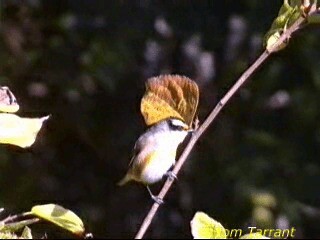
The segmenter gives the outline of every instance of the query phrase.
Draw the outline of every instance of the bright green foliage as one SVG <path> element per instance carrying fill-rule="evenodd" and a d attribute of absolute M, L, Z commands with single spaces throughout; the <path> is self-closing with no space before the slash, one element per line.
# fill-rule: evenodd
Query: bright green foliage
<path fill-rule="evenodd" d="M 33 239 L 32 235 L 31 230 L 30 228 L 26 226 L 22 232 L 21 236 L 20 237 L 16 234 L 10 231 L 1 231 L 0 229 L 0 239 Z"/>
<path fill-rule="evenodd" d="M 202 212 L 197 212 L 191 222 L 191 228 L 192 234 L 195 239 L 226 239 L 226 231 L 224 227 L 218 222 L 210 217 L 206 214 Z"/>
<path fill-rule="evenodd" d="M 272 47 L 280 37 L 283 32 L 289 27 L 290 27 L 292 23 L 298 19 L 301 14 L 299 8 L 299 3 L 297 3 L 301 1 L 296 1 L 284 0 L 284 2 L 278 14 L 278 16 L 273 22 L 270 29 L 267 33 L 264 38 L 264 46 L 265 44 L 267 50 L 270 51 Z M 274 51 L 278 51 L 284 48 L 287 44 L 288 43 L 284 42 Z"/>
<path fill-rule="evenodd" d="M 51 222 L 60 227 L 64 229 L 69 231 L 74 234 L 82 237 L 92 235 L 91 233 L 87 234 L 84 233 L 84 228 L 82 220 L 73 212 L 58 205 L 54 204 L 48 204 L 44 205 L 37 205 L 32 208 L 31 212 L 27 212 L 20 214 L 7 217 L 0 221 L 0 239 L 9 239 L 16 238 L 31 239 L 33 238 L 31 230 L 28 226 L 38 222 L 42 219 Z"/>
<path fill-rule="evenodd" d="M 38 219 L 32 218 L 34 219 L 30 219 L 14 222 L 6 224 L 4 221 L 0 221 L 0 226 L 1 224 L 0 231 L 0 239 L 15 239 L 19 238 L 24 239 L 30 239 L 34 238 L 32 236 L 31 229 L 28 227 L 27 226 L 39 221 L 39 219 Z M 20 231 L 23 227 L 23 230 L 20 237 L 18 236 L 16 232 Z"/>
<path fill-rule="evenodd" d="M 42 205 L 34 206 L 31 210 L 32 213 L 36 216 L 40 218 L 42 218 L 55 224 L 73 233 L 78 235 L 82 235 L 84 232 L 84 226 L 82 221 L 76 214 L 71 211 L 60 206 L 55 204 L 45 204 L 47 205 Z"/>
<path fill-rule="evenodd" d="M 32 239 L 33 237 L 32 236 L 31 229 L 30 228 L 26 226 L 23 231 L 21 235 L 22 238 L 27 239 Z"/>
<path fill-rule="evenodd" d="M 313 14 L 308 14 L 311 8 L 317 7 L 317 1 L 310 1 L 309 6 L 303 5 L 303 1 L 299 0 L 285 0 L 278 14 L 278 16 L 273 22 L 270 29 L 267 33 L 264 38 L 264 44 L 267 50 L 270 52 L 278 51 L 284 48 L 287 44 L 289 39 L 284 40 L 277 48 L 273 49 L 273 45 L 277 42 L 283 32 L 285 32 L 287 28 L 291 26 L 300 16 L 306 18 L 308 23 L 319 23 L 320 21 L 319 13 Z"/>
<path fill-rule="evenodd" d="M 208 1 L 180 2 L 159 1 L 154 3 L 130 1 L 83 1 L 69 0 L 56 4 L 50 1 L 1 1 L 1 34 L 0 55 L 1 69 L 0 84 L 9 86 L 16 93 L 25 117 L 33 117 L 54 112 L 52 121 L 48 121 L 40 140 L 29 150 L 10 151 L 11 146 L 0 144 L 0 161 L 1 169 L 0 186 L 1 206 L 28 209 L 36 202 L 46 199 L 59 199 L 71 203 L 74 209 L 81 209 L 91 224 L 90 229 L 97 235 L 118 238 L 132 238 L 150 202 L 143 189 L 133 186 L 123 189 L 116 188 L 115 183 L 126 169 L 134 142 L 142 131 L 143 124 L 138 113 L 137 104 L 147 77 L 166 72 L 184 74 L 201 82 L 201 96 L 199 118 L 201 123 L 221 97 L 260 53 L 260 34 L 265 34 L 278 13 L 283 1 Z M 181 177 L 181 189 L 172 188 L 167 204 L 174 207 L 164 206 L 165 212 L 156 216 L 157 225 L 152 224 L 147 234 L 148 238 L 184 238 L 191 233 L 180 229 L 189 224 L 191 219 L 185 217 L 194 206 L 200 206 L 209 213 L 214 213 L 225 226 L 242 227 L 254 218 L 255 205 L 251 200 L 252 192 L 270 191 L 277 200 L 276 209 L 270 209 L 273 215 L 273 222 L 282 217 L 299 229 L 302 238 L 314 238 L 320 235 L 313 209 L 319 209 L 317 183 L 320 177 L 319 153 L 320 127 L 320 81 L 319 54 L 320 44 L 317 28 L 312 28 L 292 36 L 289 48 L 270 58 L 252 77 L 247 84 L 228 104 L 222 113 L 202 137 L 183 169 L 187 174 Z M 203 67 L 200 63 L 206 62 L 208 54 L 212 54 L 214 68 L 209 64 L 204 66 L 215 74 L 206 76 L 202 74 Z M 243 29 L 232 33 L 231 24 L 235 20 L 243 24 Z M 154 28 L 159 25 L 169 28 L 170 35 L 164 35 Z M 181 220 L 172 225 L 167 217 L 176 216 Z M 186 55 L 188 48 L 194 51 L 191 59 Z M 308 22 L 317 21 L 315 16 L 308 16 Z M 50 239 L 61 233 L 47 233 Z M 279 30 L 274 37 L 279 37 L 283 33 Z M 69 187 L 64 187 L 67 180 Z"/>
<path fill-rule="evenodd" d="M 15 97 L 8 87 L 0 87 L 0 143 L 6 144 L 10 144 L 18 146 L 23 148 L 30 147 L 34 143 L 39 132 L 44 122 L 50 117 L 48 116 L 40 118 L 22 118 L 17 115 L 13 114 L 19 110 L 19 105 L 17 102 Z"/>
<path fill-rule="evenodd" d="M 197 212 L 194 216 L 191 222 L 191 231 L 194 238 L 195 239 L 226 239 L 230 237 L 231 238 L 236 237 L 234 236 L 228 236 L 227 230 L 220 223 L 203 212 Z M 250 233 L 243 235 L 242 236 L 242 231 L 239 229 L 241 232 L 239 236 L 238 234 L 239 239 L 269 239 L 269 238 L 259 233 Z"/>
<path fill-rule="evenodd" d="M 0 239 L 18 239 L 19 237 L 15 234 L 8 232 L 0 232 Z"/>
<path fill-rule="evenodd" d="M 11 223 L 5 224 L 1 227 L 0 231 L 3 232 L 15 232 L 23 228 L 36 222 L 38 222 L 38 219 L 26 219 L 28 220 L 24 220 Z"/>
<path fill-rule="evenodd" d="M 252 194 L 252 202 L 253 204 L 258 206 L 269 207 L 273 208 L 277 206 L 277 201 L 275 197 L 271 194 L 267 192 L 263 192 L 261 193 L 256 193 Z"/>

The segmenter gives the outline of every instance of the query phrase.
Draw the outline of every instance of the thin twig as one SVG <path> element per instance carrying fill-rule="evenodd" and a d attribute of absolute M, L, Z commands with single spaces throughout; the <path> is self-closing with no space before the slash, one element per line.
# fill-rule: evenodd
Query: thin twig
<path fill-rule="evenodd" d="M 28 216 L 30 216 L 33 214 L 30 212 L 25 212 L 23 213 L 14 215 L 10 216 L 9 216 L 6 218 L 0 221 L 0 222 L 4 224 L 9 224 L 7 223 L 12 222 L 20 218 Z"/>
<path fill-rule="evenodd" d="M 195 131 L 188 144 L 181 155 L 174 168 L 173 172 L 176 176 L 193 148 L 195 144 L 200 137 L 205 131 L 217 116 L 221 110 L 231 98 L 249 78 L 261 65 L 271 54 L 279 49 L 279 46 L 290 38 L 293 32 L 297 30 L 306 19 L 302 17 L 299 17 L 292 26 L 287 29 L 269 50 L 270 51 L 265 50 L 257 59 L 241 76 L 231 88 L 219 102 L 206 119 L 200 127 Z M 138 232 L 135 237 L 135 239 L 141 239 L 144 235 L 151 223 L 160 205 L 155 202 L 149 211 L 142 224 Z M 173 179 L 168 178 L 165 183 L 158 196 L 161 199 L 163 199 L 173 183 Z"/>
<path fill-rule="evenodd" d="M 38 218 L 30 218 L 32 219 L 21 220 L 21 221 L 9 223 L 4 225 L 1 230 L 6 230 L 15 231 L 24 227 L 25 226 L 33 224 L 38 222 L 41 220 Z"/>

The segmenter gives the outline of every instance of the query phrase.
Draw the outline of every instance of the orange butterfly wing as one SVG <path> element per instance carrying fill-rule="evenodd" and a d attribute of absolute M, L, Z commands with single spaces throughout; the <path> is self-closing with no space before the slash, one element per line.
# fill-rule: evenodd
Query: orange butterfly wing
<path fill-rule="evenodd" d="M 199 99 L 199 90 L 197 84 L 187 77 L 176 75 L 161 75 L 161 76 L 148 79 L 146 85 L 146 91 L 141 101 L 141 112 L 147 125 L 151 125 L 168 118 L 176 118 L 182 120 L 191 127 L 197 108 Z"/>

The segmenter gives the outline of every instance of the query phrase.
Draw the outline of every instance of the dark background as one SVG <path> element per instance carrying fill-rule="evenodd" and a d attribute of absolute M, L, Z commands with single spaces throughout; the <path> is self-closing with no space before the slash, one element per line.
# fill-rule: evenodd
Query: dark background
<path fill-rule="evenodd" d="M 133 238 L 152 204 L 147 191 L 142 185 L 132 183 L 120 188 L 116 184 L 126 172 L 134 143 L 145 127 L 139 108 L 146 78 L 164 73 L 183 74 L 195 80 L 200 88 L 199 118 L 201 122 L 241 74 L 263 50 L 262 39 L 278 12 L 282 1 L 241 0 L 211 1 L 132 1 L 38 0 L 12 1 L 0 0 L 0 84 L 10 86 L 20 105 L 19 116 L 38 117 L 51 114 L 50 120 L 45 123 L 34 145 L 29 149 L 0 145 L 0 207 L 4 207 L 6 215 L 27 211 L 36 204 L 57 203 L 73 211 L 81 217 L 88 232 L 99 238 Z M 151 238 L 191 238 L 190 221 L 196 211 L 203 211 L 222 223 L 227 228 L 242 228 L 246 233 L 248 225 L 269 228 L 296 228 L 298 237 L 319 237 L 320 199 L 319 187 L 320 179 L 319 151 L 320 139 L 320 67 L 320 31 L 315 27 L 307 27 L 293 36 L 287 48 L 271 56 L 242 89 L 231 100 L 197 144 L 183 167 L 146 235 Z M 60 237 L 70 235 L 49 224 L 35 224 L 32 229 L 37 236 Z M 161 188 L 163 182 L 151 187 L 155 193 Z"/>

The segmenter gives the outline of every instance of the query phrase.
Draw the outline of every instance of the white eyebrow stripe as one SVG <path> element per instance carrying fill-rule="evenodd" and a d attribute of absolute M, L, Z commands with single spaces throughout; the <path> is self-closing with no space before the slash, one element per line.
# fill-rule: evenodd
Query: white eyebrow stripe
<path fill-rule="evenodd" d="M 171 121 L 173 125 L 177 126 L 186 127 L 187 125 L 180 120 L 176 119 L 172 119 Z"/>

